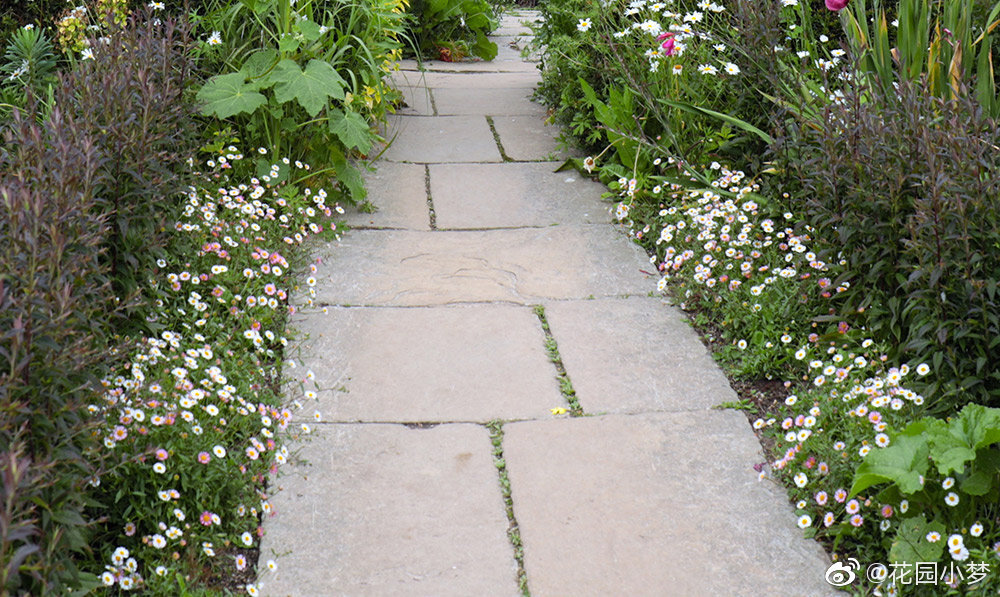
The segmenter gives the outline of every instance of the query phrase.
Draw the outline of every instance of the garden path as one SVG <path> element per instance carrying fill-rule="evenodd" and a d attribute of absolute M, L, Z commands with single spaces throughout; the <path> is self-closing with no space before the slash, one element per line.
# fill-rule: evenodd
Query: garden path
<path fill-rule="evenodd" d="M 653 295 L 656 279 L 644 254 L 612 225 L 602 186 L 573 172 L 553 173 L 560 153 L 543 107 L 528 99 L 539 78 L 535 63 L 523 61 L 515 46 L 528 35 L 521 16 L 506 18 L 496 37 L 501 53 L 494 62 L 405 64 L 397 76 L 409 106 L 393 119 L 389 134 L 396 137 L 369 178 L 370 198 L 379 208 L 375 214 L 351 214 L 353 230 L 336 243 L 317 248 L 316 299 L 296 313 L 292 322 L 304 335 L 299 375 L 310 369 L 319 388 L 316 407 L 323 419 L 277 480 L 260 559 L 276 558 L 278 569 L 261 575 L 263 594 L 307 596 L 344 595 L 513 596 L 526 589 L 537 596 L 818 595 L 831 592 L 823 578 L 828 562 L 819 546 L 802 538 L 782 488 L 759 480 L 752 466 L 764 457 L 743 414 L 711 407 L 737 398 L 682 314 Z M 570 383 L 583 416 L 552 413 L 567 408 Z"/>

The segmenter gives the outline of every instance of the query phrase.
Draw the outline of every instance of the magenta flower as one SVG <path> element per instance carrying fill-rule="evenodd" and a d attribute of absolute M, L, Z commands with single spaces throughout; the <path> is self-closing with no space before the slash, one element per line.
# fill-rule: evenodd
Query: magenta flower
<path fill-rule="evenodd" d="M 849 0 L 825 0 L 825 4 L 828 9 L 832 11 L 838 11 L 843 9 L 848 5 Z"/>
<path fill-rule="evenodd" d="M 658 38 L 656 39 L 663 42 L 661 45 L 665 52 L 665 56 L 670 56 L 674 53 L 675 49 L 675 43 L 674 38 L 675 34 L 672 32 L 666 32 L 656 37 Z"/>

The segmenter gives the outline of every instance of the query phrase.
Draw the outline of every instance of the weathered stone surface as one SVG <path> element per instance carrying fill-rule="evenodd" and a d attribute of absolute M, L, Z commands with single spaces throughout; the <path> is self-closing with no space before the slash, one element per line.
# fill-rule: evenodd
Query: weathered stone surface
<path fill-rule="evenodd" d="M 406 105 L 398 110 L 396 114 L 403 115 L 410 115 L 429 116 L 434 115 L 432 92 L 426 87 L 418 85 L 401 85 L 397 87 L 403 93 L 403 99 Z"/>
<path fill-rule="evenodd" d="M 530 100 L 533 90 L 526 88 L 475 88 L 459 89 L 444 88 L 434 90 L 437 112 L 441 115 L 525 115 L 544 119 L 546 112 L 545 107 Z"/>
<path fill-rule="evenodd" d="M 475 72 L 492 73 L 538 73 L 537 63 L 523 61 L 519 55 L 515 55 L 512 51 L 500 55 L 498 47 L 498 57 L 490 62 L 476 59 L 471 59 L 459 62 L 427 61 L 423 63 L 424 71 L 440 72 L 471 73 Z"/>
<path fill-rule="evenodd" d="M 540 73 L 451 73 L 404 71 L 393 72 L 391 77 L 396 85 L 417 87 L 422 86 L 434 89 L 533 88 L 540 82 Z"/>
<path fill-rule="evenodd" d="M 368 192 L 368 200 L 377 210 L 373 213 L 360 212 L 355 206 L 347 208 L 347 223 L 354 227 L 399 228 L 418 230 L 429 230 L 429 211 L 426 192 L 425 169 L 423 165 L 379 161 L 375 164 L 377 168 L 375 172 L 364 172 Z"/>
<path fill-rule="evenodd" d="M 295 327 L 309 336 L 298 342 L 302 350 L 302 365 L 315 372 L 321 411 L 326 421 L 422 422 L 473 421 L 540 417 L 564 403 L 555 377 L 556 373 L 545 352 L 541 325 L 531 308 L 493 304 L 427 308 L 331 308 L 324 312 L 295 315 Z"/>
<path fill-rule="evenodd" d="M 317 303 L 335 305 L 435 305 L 464 302 L 505 301 L 521 304 L 532 304 L 547 298 L 583 298 L 646 293 L 654 286 L 640 270 L 649 268 L 648 262 L 641 250 L 609 226 L 559 226 L 540 229 L 417 232 L 403 231 L 356 231 L 344 236 L 340 242 L 318 248 L 317 255 L 323 257 L 317 273 Z"/>
<path fill-rule="evenodd" d="M 509 157 L 515 160 L 531 161 L 542 160 L 561 160 L 572 155 L 579 155 L 579 152 L 560 149 L 556 137 L 559 132 L 558 127 L 546 125 L 544 116 L 496 116 L 493 121 L 502 146 Z"/>
<path fill-rule="evenodd" d="M 581 597 L 615 595 L 644 596 L 681 595 L 688 596 L 835 595 L 823 579 L 828 562 L 817 543 L 803 539 L 783 491 L 769 482 L 759 482 L 751 465 L 764 459 L 743 414 L 731 411 L 707 411 L 698 413 L 671 413 L 636 417 L 615 415 L 506 424 L 503 450 L 511 483 L 515 514 L 521 530 L 529 588 L 535 597 L 572 595 Z"/>
<path fill-rule="evenodd" d="M 397 116 L 391 118 L 387 135 L 395 139 L 382 158 L 387 161 L 427 163 L 458 162 L 501 162 L 501 157 L 485 117 L 479 116 L 441 116 L 435 117 Z"/>
<path fill-rule="evenodd" d="M 302 446 L 300 463 L 286 468 L 276 483 L 279 489 L 272 499 L 275 515 L 264 521 L 266 533 L 261 546 L 262 560 L 279 554 L 277 571 L 264 573 L 260 581 L 264 595 L 310 597 L 340 595 L 381 597 L 387 595 L 434 595 L 463 597 L 471 595 L 518 595 L 516 565 L 506 535 L 507 522 L 491 454 L 488 430 L 476 425 L 452 425 L 416 430 L 397 425 L 318 425 L 314 439 Z"/>
<path fill-rule="evenodd" d="M 603 185 L 583 178 L 574 171 L 553 173 L 553 163 L 507 163 L 503 164 L 443 164 L 430 166 L 431 193 L 433 198 L 438 228 L 486 228 L 601 223 L 610 222 L 608 204 L 602 201 L 601 195 L 606 189 Z"/>
<path fill-rule="evenodd" d="M 683 314 L 656 298 L 633 297 L 628 299 L 607 299 L 588 301 L 570 301 L 546 303 L 546 315 L 566 369 L 582 406 L 587 413 L 636 413 L 656 411 L 680 411 L 706 409 L 737 398 L 723 374 L 695 333 L 683 319 Z"/>
<path fill-rule="evenodd" d="M 498 28 L 492 32 L 491 38 L 495 36 L 530 36 L 532 32 L 526 23 L 530 23 L 541 20 L 538 12 L 531 11 L 504 15 Z"/>

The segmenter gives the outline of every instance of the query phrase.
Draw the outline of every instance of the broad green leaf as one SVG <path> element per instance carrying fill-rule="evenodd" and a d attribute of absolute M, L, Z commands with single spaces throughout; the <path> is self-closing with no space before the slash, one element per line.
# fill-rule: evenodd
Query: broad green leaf
<path fill-rule="evenodd" d="M 284 54 L 288 54 L 296 51 L 300 45 L 300 41 L 296 36 L 290 35 L 284 35 L 279 41 L 279 51 Z"/>
<path fill-rule="evenodd" d="M 362 153 L 368 153 L 372 145 L 372 136 L 369 123 L 365 118 L 356 112 L 349 110 L 345 113 L 336 109 L 331 109 L 328 114 L 330 132 L 336 135 L 347 148 L 356 148 Z"/>
<path fill-rule="evenodd" d="M 891 562 L 937 562 L 943 552 L 945 544 L 945 527 L 941 522 L 935 521 L 928 523 L 923 515 L 902 520 L 890 549 L 889 558 Z M 927 541 L 926 536 L 933 530 L 942 536 L 938 541 L 934 542 Z"/>
<path fill-rule="evenodd" d="M 498 52 L 498 48 L 497 44 L 489 40 L 483 30 L 480 29 L 476 31 L 476 41 L 471 47 L 471 51 L 474 55 L 487 61 L 492 61 L 496 56 Z"/>
<path fill-rule="evenodd" d="M 314 118 L 326 104 L 328 98 L 344 99 L 344 80 L 329 63 L 316 59 L 310 60 L 303 72 L 293 60 L 283 59 L 275 68 L 270 77 L 275 81 L 275 96 L 278 101 L 284 103 L 294 99 Z"/>
<path fill-rule="evenodd" d="M 245 75 L 240 72 L 212 77 L 198 92 L 196 96 L 197 101 L 202 104 L 201 110 L 203 114 L 216 116 L 223 119 L 242 113 L 251 113 L 267 102 L 266 97 L 256 91 L 256 86 L 245 84 Z"/>
<path fill-rule="evenodd" d="M 334 166 L 336 170 L 337 178 L 340 182 L 342 186 L 348 190 L 352 200 L 355 202 L 360 202 L 365 198 L 367 193 L 363 179 L 359 170 L 343 159 L 335 159 Z"/>
<path fill-rule="evenodd" d="M 320 26 L 313 21 L 306 19 L 302 19 L 297 25 L 304 38 L 307 43 L 311 43 L 320 38 Z"/>
<path fill-rule="evenodd" d="M 873 485 L 884 482 L 895 482 L 904 494 L 914 494 L 922 488 L 921 477 L 927 471 L 929 448 L 924 438 L 899 435 L 889 447 L 874 450 L 867 455 L 864 462 L 857 469 L 851 491 L 852 496 Z"/>
<path fill-rule="evenodd" d="M 243 65 L 240 70 L 247 79 L 257 79 L 261 77 L 275 66 L 279 55 L 277 51 L 272 48 L 265 48 L 257 51 L 250 55 Z M 257 88 L 268 87 L 274 83 L 272 82 L 262 81 Z"/>
<path fill-rule="evenodd" d="M 980 496 L 988 494 L 992 488 L 996 474 L 991 474 L 985 471 L 980 470 L 974 472 L 960 482 L 959 487 L 963 493 L 975 496 Z"/>
<path fill-rule="evenodd" d="M 975 459 L 978 449 L 1000 442 L 1000 409 L 990 408 L 975 404 L 968 404 L 960 414 L 949 422 L 934 420 L 928 426 L 925 433 L 931 447 L 930 454 L 941 474 L 959 473 L 963 471 L 966 463 Z"/>

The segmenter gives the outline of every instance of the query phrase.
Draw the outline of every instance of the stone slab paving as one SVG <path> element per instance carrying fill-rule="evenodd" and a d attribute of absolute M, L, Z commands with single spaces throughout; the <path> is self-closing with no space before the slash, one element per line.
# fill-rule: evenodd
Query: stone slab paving
<path fill-rule="evenodd" d="M 279 557 L 279 569 L 260 578 L 265 595 L 367 595 L 502 596 L 519 594 L 516 564 L 486 421 L 506 419 L 502 445 L 522 540 L 524 571 L 533 597 L 830 595 L 823 577 L 829 561 L 816 543 L 802 539 L 783 489 L 758 480 L 752 466 L 765 458 L 743 414 L 709 408 L 736 397 L 680 313 L 648 294 L 655 284 L 646 255 L 611 225 L 600 187 L 572 172 L 555 173 L 558 128 L 545 125 L 545 112 L 503 113 L 513 105 L 525 105 L 538 76 L 536 65 L 521 60 L 509 42 L 528 33 L 520 18 L 503 20 L 501 54 L 495 62 L 406 62 L 394 77 L 412 102 L 408 113 L 394 117 L 385 134 L 395 140 L 374 173 L 366 173 L 375 214 L 349 214 L 349 224 L 377 229 L 353 230 L 336 243 L 317 247 L 316 300 L 294 315 L 302 366 L 315 372 L 318 408 L 324 419 L 275 482 L 274 516 L 265 520 L 262 557 Z M 549 409 L 565 405 L 533 305 L 544 304 L 551 333 L 587 417 L 553 417 Z M 491 114 L 505 152 L 520 163 L 503 163 L 485 116 Z M 431 225 L 427 175 L 437 226 Z"/>
<path fill-rule="evenodd" d="M 546 304 L 546 316 L 558 344 L 561 358 L 584 410 L 589 413 L 635 413 L 665 411 L 689 411 L 709 408 L 738 399 L 726 378 L 678 310 L 666 306 L 660 298 L 636 298 L 551 302 Z"/>
<path fill-rule="evenodd" d="M 442 88 L 433 90 L 438 114 L 443 115 L 524 115 L 545 118 L 547 108 L 531 100 L 532 90 L 524 87 L 516 88 L 488 88 L 466 89 Z"/>
<path fill-rule="evenodd" d="M 484 116 L 447 116 L 433 117 L 411 116 L 395 116 L 390 120 L 387 135 L 394 140 L 381 158 L 385 161 L 431 163 L 454 162 L 502 162 L 501 155 Z"/>
<path fill-rule="evenodd" d="M 473 89 L 488 88 L 492 89 L 503 88 L 511 89 L 518 88 L 535 88 L 540 81 L 540 75 L 537 71 L 533 73 L 457 73 L 425 72 L 402 70 L 392 73 L 391 77 L 395 85 L 416 87 L 423 86 L 433 89 Z"/>
<path fill-rule="evenodd" d="M 764 458 L 743 414 L 729 410 L 700 412 L 598 417 L 512 423 L 505 426 L 504 455 L 511 484 L 515 515 L 521 530 L 529 588 L 533 597 L 626 595 L 631 596 L 814 596 L 835 594 L 824 581 L 825 557 L 817 543 L 804 539 L 787 507 L 783 490 L 768 482 L 759 482 L 751 466 Z"/>
<path fill-rule="evenodd" d="M 600 199 L 607 187 L 582 177 L 574 171 L 553 173 L 554 163 L 506 163 L 502 164 L 435 164 L 430 166 L 431 193 L 435 207 L 437 227 L 441 229 L 456 228 L 484 228 L 546 226 L 557 224 L 593 224 L 610 222 L 609 204 Z"/>
<path fill-rule="evenodd" d="M 363 172 L 368 191 L 368 200 L 376 211 L 369 213 L 361 211 L 357 208 L 349 208 L 346 221 L 350 227 L 400 228 L 414 230 L 429 230 L 430 226 L 425 177 L 426 173 L 424 165 L 379 161 L 374 172 Z"/>
<path fill-rule="evenodd" d="M 492 32 L 491 37 L 502 36 L 527 36 L 531 35 L 531 30 L 524 22 L 531 23 L 540 19 L 538 11 L 520 11 L 510 14 L 504 15 L 498 28 Z"/>
<path fill-rule="evenodd" d="M 397 87 L 401 92 L 406 105 L 398 110 L 397 114 L 404 115 L 429 116 L 434 115 L 434 106 L 432 96 L 432 92 L 428 87 L 417 85 L 401 85 Z"/>
<path fill-rule="evenodd" d="M 344 305 L 412 306 L 491 301 L 532 304 L 548 298 L 558 299 L 615 296 L 648 293 L 652 285 L 639 270 L 649 268 L 648 260 L 637 246 L 630 243 L 612 227 L 601 225 L 489 231 L 440 231 L 429 233 L 406 231 L 356 231 L 344 236 L 340 242 L 317 248 L 316 254 L 321 260 L 316 274 L 317 304 Z"/>
<path fill-rule="evenodd" d="M 544 347 L 544 337 L 537 317 L 529 307 L 487 304 L 439 308 L 332 308 L 324 312 L 295 315 L 294 326 L 308 336 L 299 342 L 303 359 L 315 373 L 319 392 L 319 409 L 330 421 L 425 422 L 477 421 L 542 417 L 564 402 Z"/>
<path fill-rule="evenodd" d="M 542 161 L 563 160 L 568 157 L 583 155 L 579 152 L 560 148 L 557 138 L 559 131 L 558 127 L 546 123 L 546 117 L 541 115 L 529 116 L 498 116 L 494 118 L 494 125 L 506 154 L 513 160 L 522 161 Z"/>
<path fill-rule="evenodd" d="M 399 425 L 318 425 L 313 437 L 275 482 L 279 489 L 272 501 L 274 512 L 261 546 L 262 559 L 277 556 L 278 570 L 261 576 L 263 594 L 274 596 L 318 597 L 335 596 L 518 596 L 517 565 L 506 536 L 507 521 L 491 455 L 491 444 L 487 430 L 482 426 L 458 424 L 416 430 Z"/>

